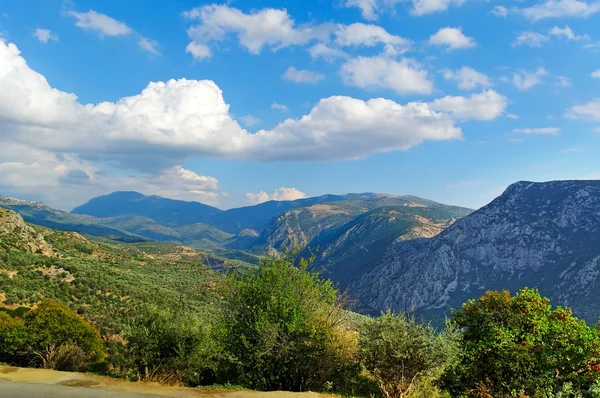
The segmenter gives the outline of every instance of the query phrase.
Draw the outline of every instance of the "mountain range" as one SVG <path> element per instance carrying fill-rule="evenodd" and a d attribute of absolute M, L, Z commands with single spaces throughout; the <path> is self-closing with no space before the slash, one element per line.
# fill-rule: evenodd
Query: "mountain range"
<path fill-rule="evenodd" d="M 323 196 L 284 202 L 270 202 L 225 211 L 196 202 L 187 202 L 130 192 L 118 192 L 93 199 L 69 213 L 56 210 L 41 203 L 0 197 L 0 205 L 18 212 L 28 222 L 56 229 L 71 230 L 123 242 L 171 242 L 213 252 L 216 259 L 228 258 L 255 265 L 262 255 L 279 255 L 289 248 L 300 248 L 303 256 L 315 256 L 311 267 L 347 290 L 361 312 L 374 313 L 388 309 L 410 311 L 417 315 L 438 320 L 469 298 L 479 297 L 486 290 L 508 289 L 513 292 L 525 286 L 538 288 L 555 303 L 572 306 L 577 315 L 589 321 L 596 321 L 600 312 L 600 302 L 596 293 L 600 288 L 600 181 L 555 181 L 543 183 L 519 182 L 509 186 L 503 194 L 479 210 L 450 206 L 412 196 L 397 196 L 371 193 Z"/>

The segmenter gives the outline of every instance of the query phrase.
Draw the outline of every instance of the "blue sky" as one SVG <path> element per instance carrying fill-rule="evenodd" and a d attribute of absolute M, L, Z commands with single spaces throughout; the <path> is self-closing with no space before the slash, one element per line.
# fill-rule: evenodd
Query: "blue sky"
<path fill-rule="evenodd" d="M 369 191 L 422 196 L 437 201 L 471 207 L 483 206 L 515 180 L 600 179 L 600 1 L 569 0 L 487 2 L 471 0 L 339 0 L 202 2 L 198 1 L 34 1 L 0 2 L 0 194 L 41 201 L 66 210 L 94 196 L 118 190 L 132 190 L 212 204 L 225 209 L 272 199 L 287 199 L 325 194 Z"/>

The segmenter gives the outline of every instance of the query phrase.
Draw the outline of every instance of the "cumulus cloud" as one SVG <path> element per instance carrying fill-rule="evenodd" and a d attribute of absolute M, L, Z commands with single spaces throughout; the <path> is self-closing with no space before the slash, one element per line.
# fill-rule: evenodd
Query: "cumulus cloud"
<path fill-rule="evenodd" d="M 46 29 L 39 28 L 35 30 L 34 35 L 39 41 L 45 44 L 52 40 L 53 41 L 57 41 L 59 40 L 58 36 L 47 29 Z"/>
<path fill-rule="evenodd" d="M 339 72 L 343 82 L 347 85 L 368 89 L 392 89 L 398 93 L 403 95 L 410 94 L 428 94 L 432 92 L 433 88 L 433 82 L 428 79 L 428 72 L 415 61 L 410 59 L 403 59 L 398 61 L 385 57 L 379 56 L 377 57 L 358 57 L 350 60 L 343 64 Z"/>
<path fill-rule="evenodd" d="M 543 82 L 543 77 L 549 75 L 545 68 L 541 67 L 534 71 L 529 71 L 521 70 L 517 72 L 513 75 L 512 81 L 515 87 L 520 91 L 526 91 Z"/>
<path fill-rule="evenodd" d="M 325 78 L 323 74 L 307 70 L 299 70 L 292 66 L 290 66 L 285 72 L 282 77 L 283 79 L 291 81 L 295 83 L 303 83 L 314 84 L 319 82 Z"/>
<path fill-rule="evenodd" d="M 293 187 L 291 188 L 281 187 L 277 189 L 270 195 L 266 191 L 261 191 L 257 193 L 246 193 L 246 202 L 249 204 L 257 204 L 265 202 L 270 200 L 281 201 L 291 201 L 304 198 L 307 196 L 305 193 Z"/>
<path fill-rule="evenodd" d="M 354 7 L 359 8 L 364 19 L 371 20 L 377 20 L 378 16 L 379 9 L 382 2 L 381 0 L 346 0 L 345 5 L 347 7 Z"/>
<path fill-rule="evenodd" d="M 466 99 L 447 97 L 432 103 L 413 102 L 403 105 L 381 98 L 366 101 L 342 96 L 321 99 L 308 114 L 296 119 L 287 119 L 269 130 L 261 130 L 251 133 L 241 127 L 232 117 L 219 87 L 213 82 L 181 79 L 164 82 L 152 82 L 139 94 L 116 101 L 82 105 L 75 95 L 52 88 L 43 76 L 29 68 L 15 45 L 0 42 L 0 92 L 7 94 L 0 97 L 0 142 L 11 142 L 57 154 L 70 154 L 76 159 L 93 160 L 96 165 L 108 160 L 112 166 L 152 174 L 180 165 L 186 157 L 216 157 L 266 161 L 305 161 L 361 158 L 374 153 L 409 149 L 427 140 L 448 140 L 462 138 L 461 128 L 455 126 L 455 118 L 464 119 L 470 118 L 489 119 L 501 97 L 492 90 Z M 487 114 L 481 111 L 479 101 L 487 99 Z"/>
<path fill-rule="evenodd" d="M 522 134 L 529 134 L 550 135 L 556 135 L 560 133 L 561 129 L 556 127 L 547 127 L 545 128 L 529 128 L 515 129 L 514 128 L 513 133 Z"/>
<path fill-rule="evenodd" d="M 245 198 L 246 196 L 246 202 L 251 205 L 254 205 L 269 201 L 270 197 L 268 193 L 263 191 L 261 191 L 257 193 L 246 193 Z"/>
<path fill-rule="evenodd" d="M 595 70 L 595 71 L 591 73 L 591 77 L 593 78 L 597 78 L 600 79 L 600 69 L 599 69 Z"/>
<path fill-rule="evenodd" d="M 577 119 L 589 120 L 597 122 L 600 122 L 600 98 L 595 98 L 584 104 L 574 106 L 568 109 L 566 115 L 568 118 Z"/>
<path fill-rule="evenodd" d="M 476 43 L 474 39 L 463 34 L 462 29 L 460 28 L 445 27 L 441 29 L 430 37 L 429 42 L 432 45 L 445 47 L 449 50 L 462 49 L 466 49 L 471 48 L 476 46 Z"/>
<path fill-rule="evenodd" d="M 371 47 L 379 45 L 384 45 L 386 54 L 395 55 L 402 54 L 409 50 L 411 42 L 407 39 L 388 33 L 386 30 L 379 26 L 360 23 L 355 23 L 350 25 L 338 25 L 335 34 L 335 43 L 342 47 L 362 46 Z"/>
<path fill-rule="evenodd" d="M 371 20 L 376 20 L 381 15 L 385 13 L 393 13 L 395 6 L 404 0 L 346 0 L 345 5 L 347 7 L 354 7 L 359 8 L 364 19 Z M 463 4 L 466 0 L 411 0 L 410 14 L 414 16 L 421 16 L 438 12 L 446 11 L 451 5 L 459 6 Z"/>
<path fill-rule="evenodd" d="M 137 42 L 139 47 L 154 54 L 159 55 L 160 53 L 158 50 L 158 44 L 156 41 L 149 39 L 145 37 L 139 37 L 138 42 Z"/>
<path fill-rule="evenodd" d="M 553 18 L 576 17 L 583 18 L 594 14 L 600 11 L 600 2 L 597 1 L 588 3 L 588 2 L 581 0 L 548 0 L 533 6 L 520 9 L 518 11 L 527 18 L 533 21 Z"/>
<path fill-rule="evenodd" d="M 473 94 L 469 97 L 459 96 L 447 96 L 433 101 L 430 105 L 432 109 L 449 113 L 458 119 L 463 120 L 475 119 L 476 120 L 492 120 L 503 114 L 507 105 L 507 98 L 493 90 L 487 90 L 477 94 Z"/>
<path fill-rule="evenodd" d="M 315 39 L 326 39 L 330 34 L 332 26 L 328 24 L 322 25 L 297 25 L 285 9 L 266 8 L 245 13 L 238 9 L 223 5 L 212 4 L 200 7 L 184 12 L 184 16 L 199 23 L 190 27 L 187 32 L 189 37 L 192 41 L 188 46 L 188 51 L 194 54 L 192 49 L 207 48 L 212 43 L 218 43 L 226 39 L 229 33 L 236 35 L 240 44 L 253 54 L 259 54 L 263 48 L 267 47 L 274 51 L 284 47 L 307 44 Z M 202 54 L 207 54 L 207 51 L 201 51 Z"/>
<path fill-rule="evenodd" d="M 469 67 L 464 66 L 455 71 L 447 69 L 443 71 L 443 75 L 444 79 L 455 82 L 460 89 L 467 90 L 473 90 L 479 87 L 486 88 L 492 85 L 488 76 Z"/>

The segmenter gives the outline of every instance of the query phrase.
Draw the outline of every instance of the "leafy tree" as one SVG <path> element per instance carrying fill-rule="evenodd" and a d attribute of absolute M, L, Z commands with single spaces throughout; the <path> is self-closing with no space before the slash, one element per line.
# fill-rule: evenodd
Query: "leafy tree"
<path fill-rule="evenodd" d="M 44 368 L 53 368 L 61 370 L 86 370 L 87 366 L 83 368 L 77 368 L 76 364 L 68 364 L 67 358 L 75 353 L 73 348 L 67 350 L 65 346 L 77 346 L 86 356 L 86 360 L 76 362 L 92 365 L 100 362 L 105 358 L 104 345 L 97 330 L 64 305 L 56 301 L 44 300 L 34 309 L 23 316 L 23 321 L 28 334 L 28 340 L 26 346 L 27 350 L 40 364 Z"/>
<path fill-rule="evenodd" d="M 367 321 L 361 330 L 359 341 L 359 358 L 369 373 L 377 380 L 382 394 L 386 397 L 407 397 L 415 394 L 415 389 L 421 389 L 441 375 L 444 368 L 455 358 L 457 351 L 455 332 L 451 330 L 446 333 L 438 335 L 430 325 L 420 323 L 404 314 L 393 314 L 389 311 L 380 317 Z"/>
<path fill-rule="evenodd" d="M 27 340 L 27 331 L 22 321 L 11 318 L 6 312 L 0 312 L 0 362 L 15 364 L 19 364 L 19 358 L 22 350 Z"/>
<path fill-rule="evenodd" d="M 571 389 L 579 392 L 589 389 L 600 375 L 600 339 L 597 331 L 573 317 L 570 310 L 559 307 L 552 310 L 548 299 L 541 297 L 537 290 L 524 289 L 512 298 L 509 292 L 486 292 L 479 300 L 470 300 L 454 313 L 454 322 L 465 331 L 461 340 L 461 361 L 444 376 L 444 385 L 455 397 L 465 394 L 473 396 L 514 397 L 518 396 L 543 397 L 553 396 L 567 382 Z"/>
<path fill-rule="evenodd" d="M 196 381 L 200 371 L 212 368 L 216 348 L 205 323 L 204 326 L 195 315 L 177 309 L 161 310 L 154 306 L 146 306 L 133 316 L 125 329 L 126 349 L 126 357 L 130 360 L 138 379 L 159 381 L 169 383 L 188 383 Z"/>
<path fill-rule="evenodd" d="M 354 359 L 356 343 L 356 334 L 347 329 L 343 300 L 329 280 L 321 280 L 317 274 L 306 270 L 310 260 L 301 260 L 298 267 L 294 266 L 293 253 L 280 258 L 270 258 L 262 261 L 256 273 L 230 273 L 226 279 L 223 295 L 225 299 L 222 317 L 222 340 L 229 362 L 233 364 L 236 382 L 252 388 L 264 390 L 289 390 L 293 391 L 322 390 L 355 364 Z"/>

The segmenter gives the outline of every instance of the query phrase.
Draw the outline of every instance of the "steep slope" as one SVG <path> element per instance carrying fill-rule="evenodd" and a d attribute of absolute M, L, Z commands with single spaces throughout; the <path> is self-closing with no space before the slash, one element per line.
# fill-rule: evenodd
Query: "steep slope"
<path fill-rule="evenodd" d="M 269 201 L 257 205 L 231 209 L 222 212 L 211 217 L 211 225 L 228 232 L 237 234 L 245 229 L 258 231 L 262 231 L 272 219 L 280 214 L 292 209 L 333 202 L 342 201 L 367 200 L 379 197 L 380 195 L 372 193 L 351 193 L 343 195 L 326 195 L 289 201 Z"/>
<path fill-rule="evenodd" d="M 442 220 L 449 220 L 459 218 L 468 214 L 473 210 L 452 206 L 448 206 L 427 200 L 411 196 L 378 195 L 367 198 L 358 198 L 303 207 L 288 211 L 277 216 L 266 226 L 251 248 L 252 252 L 275 254 L 287 248 L 302 247 L 308 246 L 313 247 L 327 243 L 327 239 L 334 239 L 336 229 L 350 223 L 357 218 L 374 210 L 387 207 L 398 212 L 398 214 L 430 214 L 433 210 Z M 337 232 L 343 234 L 343 230 Z M 392 240 L 400 236 L 396 235 Z"/>
<path fill-rule="evenodd" d="M 483 208 L 460 220 L 433 238 L 404 241 L 393 244 L 379 263 L 352 285 L 352 291 L 359 299 L 362 305 L 377 310 L 413 310 L 428 316 L 442 316 L 468 299 L 480 296 L 487 289 L 509 289 L 513 292 L 525 286 L 538 288 L 555 303 L 572 306 L 576 314 L 590 321 L 596 321 L 600 312 L 600 303 L 597 293 L 600 289 L 600 181 L 557 181 L 545 183 L 520 182 L 512 185 L 499 197 Z"/>
<path fill-rule="evenodd" d="M 0 251 L 23 251 L 29 253 L 36 253 L 48 256 L 52 256 L 55 254 L 52 246 L 45 241 L 42 233 L 31 226 L 26 224 L 22 217 L 17 213 L 10 210 L 0 208 Z"/>
<path fill-rule="evenodd" d="M 323 234 L 310 242 L 311 247 L 318 248 L 315 260 L 312 267 L 326 277 L 330 278 L 344 288 L 379 262 L 385 254 L 389 246 L 396 241 L 435 236 L 450 225 L 465 213 L 454 214 L 435 208 L 409 207 L 397 206 L 379 208 L 357 217 L 350 222 L 338 228 Z"/>
<path fill-rule="evenodd" d="M 176 227 L 198 223 L 205 223 L 214 215 L 223 211 L 219 209 L 197 202 L 189 202 L 165 198 L 158 196 L 146 196 L 136 192 L 115 192 L 108 195 L 97 197 L 72 210 L 72 214 L 84 214 L 100 218 L 123 216 L 142 216 L 152 219 L 165 226 Z"/>

